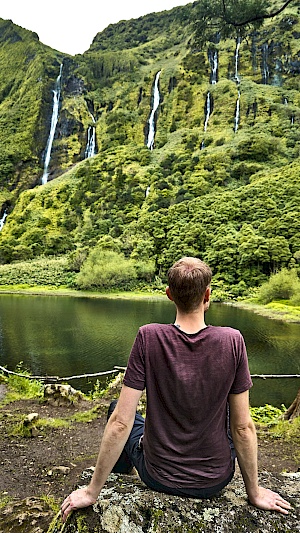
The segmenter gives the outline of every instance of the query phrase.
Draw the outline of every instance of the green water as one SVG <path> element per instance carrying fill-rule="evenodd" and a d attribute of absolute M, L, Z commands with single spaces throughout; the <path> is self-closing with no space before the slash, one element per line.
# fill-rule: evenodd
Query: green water
<path fill-rule="evenodd" d="M 172 323 L 175 315 L 173 304 L 167 300 L 112 300 L 48 296 L 0 295 L 0 364 L 13 371 L 20 361 L 35 375 L 47 375 L 70 376 L 87 373 L 94 373 L 112 369 L 115 365 L 126 366 L 131 346 L 139 326 L 151 322 Z M 244 310 L 220 304 L 213 304 L 206 316 L 206 323 L 214 325 L 227 325 L 239 329 L 244 336 L 247 347 L 251 374 L 300 374 L 300 324 L 287 324 L 265 318 Z M 251 402 L 253 406 L 268 403 L 275 405 L 289 405 L 294 398 L 300 385 L 300 379 L 273 379 L 265 380 L 255 379 L 251 394 Z M 87 391 L 92 387 L 92 381 L 85 379 L 71 381 L 74 387 Z"/>

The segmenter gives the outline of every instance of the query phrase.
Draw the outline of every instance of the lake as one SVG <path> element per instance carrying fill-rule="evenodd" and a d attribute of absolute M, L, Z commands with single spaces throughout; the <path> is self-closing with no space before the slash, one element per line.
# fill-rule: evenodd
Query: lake
<path fill-rule="evenodd" d="M 131 300 L 96 298 L 82 298 L 59 296 L 38 296 L 1 294 L 0 299 L 0 364 L 13 371 L 21 360 L 25 368 L 35 375 L 70 376 L 88 373 L 94 373 L 113 369 L 115 365 L 126 366 L 132 343 L 139 327 L 145 323 L 154 322 L 170 323 L 174 321 L 175 313 L 173 304 L 166 299 L 150 300 Z M 206 316 L 206 324 L 229 326 L 239 329 L 245 338 L 249 360 L 251 374 L 300 374 L 300 324 L 290 324 L 265 318 L 248 311 L 225 305 L 213 303 Z M 251 391 L 251 405 L 256 406 L 268 403 L 279 406 L 283 403 L 287 406 L 293 401 L 300 386 L 300 379 L 295 378 L 266 379 L 254 379 L 254 385 Z M 92 388 L 92 383 L 89 379 L 71 380 L 71 385 L 86 392 Z"/>

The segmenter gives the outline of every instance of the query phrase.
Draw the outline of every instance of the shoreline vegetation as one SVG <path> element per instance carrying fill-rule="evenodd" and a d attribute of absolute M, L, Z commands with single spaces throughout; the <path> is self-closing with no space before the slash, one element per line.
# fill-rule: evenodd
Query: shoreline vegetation
<path fill-rule="evenodd" d="M 0 285 L 0 294 L 14 294 L 38 296 L 65 296 L 81 298 L 133 299 L 149 299 L 153 300 L 166 298 L 163 290 L 141 291 L 136 290 L 130 291 L 125 291 L 119 290 L 107 292 L 78 290 L 65 287 L 49 286 L 42 287 L 40 286 L 15 286 L 17 285 L 8 286 Z M 296 306 L 285 300 L 277 301 L 273 301 L 267 304 L 261 304 L 257 302 L 255 298 L 249 299 L 243 299 L 223 301 L 217 301 L 214 303 L 220 303 L 250 311 L 270 319 L 280 320 L 286 322 L 300 323 L 300 306 Z"/>

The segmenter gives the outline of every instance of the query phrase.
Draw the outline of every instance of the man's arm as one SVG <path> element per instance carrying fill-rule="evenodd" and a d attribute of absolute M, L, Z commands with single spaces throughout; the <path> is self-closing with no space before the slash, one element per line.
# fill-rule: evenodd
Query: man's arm
<path fill-rule="evenodd" d="M 278 494 L 270 490 L 259 486 L 258 481 L 257 446 L 257 440 L 255 426 L 251 418 L 249 408 L 249 391 L 239 394 L 229 394 L 230 418 L 230 427 L 238 461 L 244 481 L 249 500 L 256 507 L 266 510 L 274 510 L 286 514 L 291 507 L 289 503 Z"/>
<path fill-rule="evenodd" d="M 106 426 L 101 443 L 96 465 L 91 481 L 88 486 L 72 492 L 64 501 L 61 507 L 62 520 L 65 521 L 68 515 L 72 510 L 88 506 L 94 504 L 111 471 L 121 454 L 132 429 L 135 417 L 137 407 L 142 391 L 136 390 L 123 385 L 118 402 L 115 409 L 111 415 Z"/>

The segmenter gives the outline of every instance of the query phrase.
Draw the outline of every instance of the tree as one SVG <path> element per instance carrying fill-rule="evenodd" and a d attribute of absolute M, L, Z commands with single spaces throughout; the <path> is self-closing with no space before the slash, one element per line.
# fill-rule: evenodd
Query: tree
<path fill-rule="evenodd" d="M 282 12 L 287 6 L 296 0 L 287 0 L 282 4 L 280 8 L 275 8 L 274 3 L 270 0 L 216 0 L 212 3 L 211 0 L 199 0 L 196 10 L 196 19 L 194 23 L 195 35 L 195 39 L 198 44 L 202 45 L 209 40 L 214 41 L 216 34 L 221 33 L 223 37 L 231 37 L 242 36 L 250 30 L 256 29 L 262 25 L 265 19 L 274 17 Z M 195 13 L 193 10 L 193 17 Z"/>

